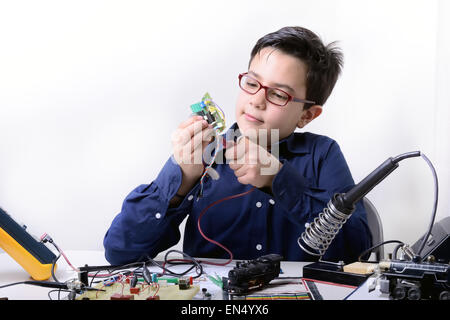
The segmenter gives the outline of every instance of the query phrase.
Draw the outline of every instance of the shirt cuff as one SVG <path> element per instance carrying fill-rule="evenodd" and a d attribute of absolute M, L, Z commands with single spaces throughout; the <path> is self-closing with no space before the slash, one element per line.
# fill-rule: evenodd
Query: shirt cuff
<path fill-rule="evenodd" d="M 184 197 L 177 207 L 169 208 L 169 202 L 176 194 L 181 185 L 182 181 L 182 172 L 180 167 L 172 155 L 167 161 L 155 180 L 155 183 L 161 191 L 160 194 L 166 196 L 167 210 L 171 213 L 185 210 L 191 203 L 191 200 L 194 198 L 199 186 L 198 182 Z"/>
<path fill-rule="evenodd" d="M 182 175 L 181 168 L 172 156 L 166 161 L 166 162 L 163 168 L 162 168 L 154 182 L 158 187 L 161 191 L 160 195 L 166 195 L 168 201 L 174 197 L 181 185 L 182 179 Z"/>

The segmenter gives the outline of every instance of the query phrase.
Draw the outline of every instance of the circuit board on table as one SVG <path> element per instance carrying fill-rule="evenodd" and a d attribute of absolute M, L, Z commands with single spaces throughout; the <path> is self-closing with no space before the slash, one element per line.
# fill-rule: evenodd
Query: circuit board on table
<path fill-rule="evenodd" d="M 192 300 L 195 295 L 199 292 L 199 287 L 195 285 L 189 285 L 181 287 L 179 284 L 159 282 L 150 284 L 141 281 L 133 287 L 126 281 L 118 281 L 111 283 L 99 283 L 93 287 L 105 291 L 87 291 L 77 297 L 76 300 Z"/>

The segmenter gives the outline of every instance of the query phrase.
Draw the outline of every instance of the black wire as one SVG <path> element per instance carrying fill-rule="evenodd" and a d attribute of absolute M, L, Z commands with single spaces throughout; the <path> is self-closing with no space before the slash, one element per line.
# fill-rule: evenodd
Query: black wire
<path fill-rule="evenodd" d="M 193 277 L 194 279 L 200 277 L 203 273 L 203 268 L 200 263 L 200 262 L 183 252 L 176 250 L 168 250 L 164 258 L 164 263 L 167 264 L 177 265 L 188 264 L 192 264 L 192 266 L 183 272 L 179 273 L 173 271 L 153 259 L 147 254 L 143 255 L 138 261 L 110 268 L 106 268 L 102 271 L 106 271 L 110 274 L 105 278 L 110 278 L 116 275 L 121 274 L 127 274 L 134 273 L 142 275 L 142 271 L 139 270 L 147 264 L 149 264 L 159 268 L 165 273 L 169 275 L 177 276 L 181 276 L 185 275 L 195 268 L 197 275 Z M 179 253 L 184 256 L 188 262 L 175 261 L 171 261 L 171 259 L 168 259 L 168 255 L 173 252 Z M 98 275 L 100 271 L 97 271 L 91 278 L 91 287 L 94 282 L 95 278 L 102 277 Z M 125 269 L 136 266 L 136 269 L 132 271 Z M 115 273 L 112 271 L 116 271 Z"/>
<path fill-rule="evenodd" d="M 51 296 L 51 293 L 58 291 L 60 291 L 60 289 L 55 289 L 57 290 L 51 290 L 48 292 L 48 296 L 49 300 L 53 300 Z M 58 295 L 58 300 L 60 300 L 59 297 Z"/>
<path fill-rule="evenodd" d="M 60 252 L 59 255 L 56 257 L 52 263 L 51 273 L 53 278 L 55 282 L 60 282 L 56 277 L 55 273 L 55 269 L 56 263 L 60 257 L 61 256 Z"/>
<path fill-rule="evenodd" d="M 89 285 L 91 288 L 94 282 L 94 280 L 97 276 L 100 271 L 100 270 L 96 272 L 94 276 L 93 275 L 90 283 Z"/>
<path fill-rule="evenodd" d="M 172 252 L 175 252 L 181 254 L 185 257 L 192 261 L 193 265 L 190 269 L 187 270 L 183 273 L 178 275 L 184 275 L 186 274 L 195 267 L 196 269 L 197 276 L 196 276 L 192 278 L 197 278 L 201 276 L 203 273 L 203 268 L 200 263 L 196 259 L 181 251 L 177 250 L 170 250 L 166 252 L 164 259 L 166 263 L 177 264 L 187 264 L 184 262 L 178 262 L 172 261 L 172 262 L 167 259 L 168 255 Z"/>
<path fill-rule="evenodd" d="M 423 239 L 422 243 L 417 253 L 416 253 L 419 257 L 432 231 L 432 228 L 434 224 L 437 209 L 438 199 L 438 180 L 436 172 L 434 167 L 429 159 L 423 154 L 421 154 L 422 158 L 426 161 L 430 168 L 432 172 L 434 183 L 434 199 L 432 215 L 431 217 L 429 226 L 426 234 Z"/>
<path fill-rule="evenodd" d="M 412 151 L 414 152 L 410 152 L 404 153 L 393 158 L 393 162 L 397 163 L 405 159 L 414 157 L 418 157 L 422 155 L 420 151 Z"/>
<path fill-rule="evenodd" d="M 166 273 L 170 275 L 179 277 L 185 275 L 195 268 L 197 275 L 192 278 L 194 279 L 200 277 L 203 273 L 203 268 L 200 262 L 194 258 L 183 252 L 176 250 L 168 250 L 164 258 L 164 264 L 178 265 L 187 264 L 192 264 L 192 266 L 183 272 L 179 273 L 173 271 L 163 265 L 162 265 L 153 259 L 147 254 L 142 255 L 138 260 L 138 261 L 126 264 L 103 269 L 104 270 L 98 270 L 94 275 L 90 276 L 91 278 L 90 287 L 93 284 L 95 279 L 101 277 L 107 278 L 111 278 L 119 274 L 123 274 L 125 275 L 133 273 L 142 275 L 142 271 L 139 270 L 149 264 L 155 266 L 159 268 L 163 271 L 162 274 Z M 184 256 L 188 261 L 172 261 L 172 259 L 168 259 L 168 255 L 173 252 L 178 253 Z M 99 275 L 99 271 L 107 271 L 109 275 L 105 276 Z M 133 271 L 127 270 L 132 267 L 137 267 Z M 94 283 L 102 282 L 100 281 Z"/>
<path fill-rule="evenodd" d="M 124 274 L 124 275 L 128 274 L 127 270 L 123 270 L 115 268 L 114 269 L 110 269 L 98 270 L 93 276 L 89 276 L 92 278 L 90 284 L 91 288 L 93 283 L 98 283 L 104 281 L 104 280 L 93 281 L 97 278 L 105 278 L 109 279 L 114 277 L 117 275 Z M 103 275 L 97 275 L 102 271 L 107 271 L 109 274 L 105 276 Z M 115 272 L 111 272 L 111 270 L 118 270 Z"/>
<path fill-rule="evenodd" d="M 39 281 L 32 281 L 26 280 L 28 281 L 24 281 L 12 283 L 0 286 L 0 290 L 1 289 L 12 286 L 17 285 L 24 284 L 28 284 L 35 285 L 39 284 Z M 70 293 L 70 290 L 66 290 L 59 288 L 61 289 L 51 290 L 52 292 L 60 290 L 65 291 L 69 291 Z"/>
<path fill-rule="evenodd" d="M 358 259 L 359 262 L 362 262 L 362 257 L 366 255 L 366 254 L 370 254 L 373 250 L 383 245 L 391 243 L 401 243 L 399 244 L 403 245 L 405 244 L 401 241 L 397 240 L 388 240 L 375 245 L 362 252 L 359 256 Z M 368 261 L 367 259 L 366 262 Z"/>
<path fill-rule="evenodd" d="M 407 158 L 419 156 L 420 155 L 427 163 L 432 172 L 434 183 L 434 199 L 432 213 L 430 221 L 429 226 L 426 233 L 423 238 L 422 242 L 418 250 L 415 254 L 420 257 L 420 255 L 432 231 L 436 215 L 437 208 L 438 202 L 438 180 L 436 172 L 434 167 L 430 160 L 421 152 L 409 152 L 411 153 L 406 153 L 399 156 L 394 159 L 397 163 L 398 162 Z M 396 259 L 399 248 L 405 244 L 401 241 L 395 240 L 389 240 L 376 245 L 361 253 L 357 261 L 361 261 L 362 256 L 372 252 L 372 250 L 382 245 L 389 243 L 399 243 L 399 245 L 395 247 L 392 258 Z"/>
<path fill-rule="evenodd" d="M 401 244 L 397 245 L 394 249 L 392 254 L 392 258 L 393 260 L 397 260 L 397 254 L 398 250 L 405 244 Z"/>
<path fill-rule="evenodd" d="M 148 256 L 149 255 L 144 255 L 144 257 L 148 259 L 145 263 L 151 263 L 151 264 L 160 268 L 166 273 L 177 276 L 182 276 L 186 274 L 196 267 L 197 271 L 197 276 L 196 276 L 192 278 L 197 278 L 203 274 L 203 269 L 199 262 L 195 259 L 191 257 L 187 254 L 183 252 L 176 250 L 170 250 L 166 252 L 164 259 L 164 264 L 180 265 L 185 264 L 193 264 L 190 268 L 181 273 L 177 273 L 162 265 Z M 170 261 L 170 259 L 168 259 L 168 255 L 173 252 L 179 253 L 181 254 L 185 257 L 192 261 L 190 262 L 184 262 Z"/>
<path fill-rule="evenodd" d="M 0 289 L 5 288 L 11 286 L 22 284 L 26 284 L 28 282 L 26 281 L 20 281 L 22 282 L 17 282 L 4 285 L 0 286 Z"/>
<path fill-rule="evenodd" d="M 71 290 L 57 289 L 53 290 L 51 290 L 48 292 L 48 296 L 50 300 L 53 300 L 51 296 L 51 292 L 52 293 L 57 291 L 58 293 L 58 300 L 61 300 L 60 295 L 61 292 L 70 292 L 68 293 L 72 292 Z"/>
<path fill-rule="evenodd" d="M 51 239 L 47 241 L 49 242 L 54 246 L 58 253 L 58 256 L 53 260 L 51 270 L 52 278 L 57 282 L 61 282 L 56 278 L 55 271 L 56 263 L 59 259 L 61 255 L 61 253 L 58 247 L 54 242 L 53 239 L 49 238 Z"/>
<path fill-rule="evenodd" d="M 193 269 L 195 268 L 197 275 L 193 277 L 194 279 L 200 277 L 203 273 L 203 268 L 199 261 L 185 253 L 177 250 L 169 250 L 164 257 L 164 262 L 172 265 L 191 264 L 193 265 L 183 272 L 179 273 L 173 271 L 154 260 L 147 255 L 143 255 L 138 261 L 118 266 L 102 269 L 110 274 L 105 277 L 110 278 L 116 275 L 121 274 L 127 275 L 132 273 L 141 274 L 142 276 L 142 271 L 138 271 L 149 263 L 162 269 L 166 273 L 176 276 L 181 276 L 185 275 Z M 172 261 L 168 259 L 168 255 L 173 252 L 179 253 L 189 260 L 188 262 Z M 52 242 L 51 242 L 58 251 L 59 255 L 53 260 L 51 270 L 52 276 L 56 283 L 60 283 L 56 277 L 55 272 L 56 261 L 60 258 L 61 254 L 57 246 Z M 29 280 L 20 282 L 12 283 L 0 286 L 0 289 L 21 284 L 29 284 Z M 97 274 L 102 270 L 98 270 L 91 278 L 90 287 L 94 282 L 95 278 L 103 276 Z M 52 301 L 50 294 L 56 291 L 63 291 L 72 292 L 69 290 L 58 289 L 54 290 L 50 290 L 48 294 L 49 297 Z M 126 270 L 132 267 L 136 267 L 134 271 Z M 139 261 L 145 258 L 147 261 Z M 59 293 L 58 298 L 59 300 Z"/>

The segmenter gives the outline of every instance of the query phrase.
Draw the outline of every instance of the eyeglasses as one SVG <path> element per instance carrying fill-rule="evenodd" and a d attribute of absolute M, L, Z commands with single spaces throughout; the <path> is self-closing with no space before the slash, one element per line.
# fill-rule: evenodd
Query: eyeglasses
<path fill-rule="evenodd" d="M 242 90 L 252 95 L 256 94 L 259 90 L 264 89 L 265 91 L 265 96 L 266 100 L 275 105 L 280 106 L 284 106 L 291 101 L 312 104 L 316 103 L 313 101 L 296 98 L 292 96 L 286 92 L 280 89 L 276 88 L 268 87 L 263 85 L 257 80 L 251 77 L 247 73 L 243 73 L 239 75 L 239 85 Z"/>

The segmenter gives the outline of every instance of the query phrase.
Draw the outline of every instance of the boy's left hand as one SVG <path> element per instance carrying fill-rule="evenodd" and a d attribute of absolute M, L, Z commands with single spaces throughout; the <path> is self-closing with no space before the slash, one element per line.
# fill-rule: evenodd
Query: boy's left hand
<path fill-rule="evenodd" d="M 239 182 L 243 184 L 250 184 L 258 188 L 268 187 L 271 188 L 273 180 L 276 175 L 282 167 L 282 163 L 274 156 L 255 142 L 244 136 L 236 143 L 227 141 L 225 156 L 230 167 L 234 172 Z"/>

